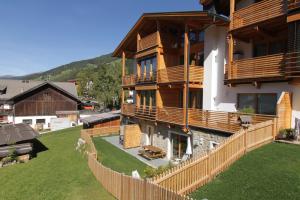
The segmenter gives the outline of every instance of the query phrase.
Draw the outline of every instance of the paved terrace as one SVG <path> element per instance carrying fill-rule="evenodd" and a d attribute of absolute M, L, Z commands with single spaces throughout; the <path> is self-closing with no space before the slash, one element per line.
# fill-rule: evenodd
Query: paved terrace
<path fill-rule="evenodd" d="M 139 150 L 142 148 L 140 147 L 128 149 L 124 149 L 122 145 L 120 144 L 119 143 L 119 136 L 109 136 L 107 137 L 103 137 L 103 139 L 120 149 L 135 157 L 139 160 L 152 167 L 157 168 L 160 166 L 168 165 L 169 162 L 170 161 L 165 158 L 162 159 L 148 160 L 139 155 L 138 154 L 138 150 Z"/>

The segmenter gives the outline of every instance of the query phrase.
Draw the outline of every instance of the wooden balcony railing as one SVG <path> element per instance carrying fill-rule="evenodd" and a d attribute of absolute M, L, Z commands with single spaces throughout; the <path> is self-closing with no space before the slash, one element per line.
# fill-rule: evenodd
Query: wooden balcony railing
<path fill-rule="evenodd" d="M 142 106 L 138 107 L 136 107 L 135 112 L 135 117 L 142 119 L 153 121 L 155 121 L 156 120 L 156 116 L 157 112 L 156 111 L 156 107 Z"/>
<path fill-rule="evenodd" d="M 135 115 L 135 111 L 136 105 L 134 104 L 123 104 L 122 107 L 122 114 L 125 115 L 129 116 L 133 116 Z"/>
<path fill-rule="evenodd" d="M 286 5 L 285 0 L 266 0 L 256 3 L 254 3 L 251 5 L 247 7 L 241 9 L 234 12 L 232 21 L 231 26 L 231 30 L 254 24 L 260 22 L 264 21 L 284 15 L 287 11 L 286 10 Z"/>
<path fill-rule="evenodd" d="M 238 120 L 240 115 L 251 115 L 252 117 L 252 124 L 256 124 L 273 119 L 274 119 L 275 116 L 267 115 L 261 115 L 249 114 L 233 112 L 210 111 L 206 110 L 196 109 L 189 109 L 189 125 L 193 126 L 198 127 L 206 128 L 216 130 L 233 133 L 241 129 L 241 126 L 239 121 Z"/>
<path fill-rule="evenodd" d="M 287 78 L 300 77 L 300 52 L 291 52 L 293 53 L 288 53 L 287 52 L 286 57 L 285 75 Z"/>
<path fill-rule="evenodd" d="M 271 55 L 253 58 L 238 60 L 231 63 L 231 70 L 226 72 L 228 73 L 226 75 L 229 80 L 232 79 L 247 79 L 258 78 L 279 77 L 283 77 L 284 75 L 284 54 L 273 54 L 275 55 Z M 228 70 L 229 66 L 226 66 L 227 70 Z"/>
<path fill-rule="evenodd" d="M 144 37 L 139 40 L 138 45 L 137 51 L 142 51 L 158 45 L 157 31 L 153 33 L 148 35 Z"/>
<path fill-rule="evenodd" d="M 153 72 L 149 72 L 141 74 L 136 77 L 136 83 L 147 83 L 156 82 L 157 78 L 156 80 L 156 73 L 158 72 L 154 71 Z"/>
<path fill-rule="evenodd" d="M 288 0 L 288 10 L 291 11 L 295 9 L 296 9 L 300 8 L 300 0 Z"/>
<path fill-rule="evenodd" d="M 133 75 L 127 75 L 122 78 L 122 85 L 125 86 L 131 86 L 135 85 L 136 75 L 131 74 Z"/>
<path fill-rule="evenodd" d="M 184 80 L 184 66 L 174 66 L 172 67 L 168 67 L 164 69 L 158 70 L 158 83 L 170 83 L 183 82 Z M 203 80 L 204 68 L 200 66 L 190 66 L 189 69 L 189 80 L 190 82 L 201 83 L 202 85 Z"/>
<path fill-rule="evenodd" d="M 170 124 L 184 125 L 184 120 L 183 118 L 184 114 L 184 110 L 182 108 L 172 107 L 164 107 L 162 108 L 157 108 L 157 119 L 158 121 L 172 123 Z"/>

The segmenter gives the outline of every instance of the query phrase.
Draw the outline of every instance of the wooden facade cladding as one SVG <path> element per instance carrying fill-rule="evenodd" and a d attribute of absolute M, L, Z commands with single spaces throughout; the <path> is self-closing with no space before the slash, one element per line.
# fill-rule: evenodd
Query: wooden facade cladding
<path fill-rule="evenodd" d="M 300 7 L 300 0 L 288 0 L 288 10 L 291 11 L 296 10 L 294 9 L 299 9 Z"/>
<path fill-rule="evenodd" d="M 245 79 L 252 79 L 265 78 L 278 77 L 283 78 L 285 75 L 284 71 L 285 63 L 285 55 L 283 54 L 273 54 L 275 55 L 271 55 L 265 56 L 252 58 L 237 60 L 232 62 L 230 68 L 231 68 L 230 72 L 227 65 L 226 67 L 227 75 L 226 79 L 228 80 Z"/>
<path fill-rule="evenodd" d="M 232 20 L 230 28 L 232 30 L 259 23 L 267 20 L 285 15 L 287 13 L 286 4 L 286 0 L 266 0 L 256 3 L 254 3 L 251 5 L 233 12 Z"/>
<path fill-rule="evenodd" d="M 23 96 L 15 103 L 15 116 L 35 116 L 52 115 L 56 115 L 56 111 L 72 111 L 77 110 L 77 101 L 74 100 L 55 89 L 50 87 L 46 88 L 41 88 Z"/>
<path fill-rule="evenodd" d="M 138 52 L 157 46 L 159 44 L 158 41 L 158 33 L 156 32 L 153 33 L 148 35 L 142 38 L 138 39 L 137 52 Z"/>
<path fill-rule="evenodd" d="M 171 67 L 166 67 L 168 68 L 158 70 L 158 83 L 169 83 L 184 82 L 184 66 L 175 66 Z M 199 66 L 189 66 L 189 81 L 191 82 L 198 83 L 202 85 L 204 76 L 204 68 Z"/>

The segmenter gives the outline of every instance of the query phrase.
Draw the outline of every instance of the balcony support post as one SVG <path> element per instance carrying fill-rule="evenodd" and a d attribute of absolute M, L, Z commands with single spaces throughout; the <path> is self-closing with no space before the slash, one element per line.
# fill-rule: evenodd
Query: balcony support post
<path fill-rule="evenodd" d="M 125 72 L 126 58 L 124 50 L 122 53 L 122 80 L 123 84 L 124 84 L 123 80 L 124 82 Z M 121 95 L 122 95 L 121 98 L 121 105 L 123 105 L 125 101 L 125 95 L 124 88 L 122 88 Z"/>
<path fill-rule="evenodd" d="M 189 25 L 185 24 L 184 42 L 184 79 L 183 96 L 183 108 L 184 114 L 183 118 L 184 122 L 184 131 L 188 131 L 188 113 L 187 115 L 188 109 L 188 74 L 189 56 L 189 31 L 188 26 Z"/>
<path fill-rule="evenodd" d="M 234 28 L 233 27 L 233 15 L 235 11 L 235 0 L 230 0 L 230 29 Z"/>
<path fill-rule="evenodd" d="M 233 59 L 234 45 L 233 36 L 234 35 L 230 34 L 228 36 L 228 55 L 229 53 L 228 58 L 228 70 L 227 68 L 228 72 L 227 72 L 228 74 L 228 78 L 229 80 L 232 79 L 232 71 Z"/>

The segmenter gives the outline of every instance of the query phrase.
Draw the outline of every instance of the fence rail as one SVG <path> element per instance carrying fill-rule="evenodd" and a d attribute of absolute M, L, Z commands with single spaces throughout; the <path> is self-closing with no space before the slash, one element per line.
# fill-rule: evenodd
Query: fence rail
<path fill-rule="evenodd" d="M 171 66 L 173 67 L 168 67 L 164 69 L 159 70 L 158 73 L 158 83 L 170 83 L 183 82 L 184 80 L 184 66 Z M 189 81 L 192 82 L 201 83 L 202 85 L 204 72 L 203 67 L 199 66 L 195 66 L 191 65 L 189 68 Z"/>
<path fill-rule="evenodd" d="M 138 179 L 134 179 L 134 178 L 112 170 L 112 169 L 106 167 L 99 162 L 97 158 L 97 152 L 91 138 L 92 136 L 86 131 L 81 131 L 81 136 L 91 147 L 88 154 L 88 165 L 90 169 L 96 178 L 108 192 L 109 192 L 116 198 L 122 200 L 187 200 L 192 199 L 168 190 L 156 184 L 150 182 L 146 180 Z M 99 132 L 104 133 L 107 129 Z"/>
<path fill-rule="evenodd" d="M 124 104 L 126 103 L 122 104 L 122 114 L 129 116 L 134 116 L 135 112 L 136 104 Z"/>
<path fill-rule="evenodd" d="M 291 52 L 286 54 L 286 60 L 285 73 L 286 77 L 294 78 L 299 77 L 300 77 L 300 52 Z"/>
<path fill-rule="evenodd" d="M 253 126 L 247 130 L 241 130 L 227 139 L 227 140 L 215 149 L 207 154 L 193 156 L 193 158 L 175 167 L 164 173 L 153 178 L 152 181 L 169 190 L 177 192 L 179 194 L 187 194 L 195 190 L 209 181 L 218 174 L 223 171 L 235 161 L 247 152 L 259 147 L 264 144 L 271 142 L 274 138 L 276 129 L 275 119 L 269 121 L 260 123 Z"/>
<path fill-rule="evenodd" d="M 125 86 L 134 86 L 136 81 L 136 75 L 132 74 L 130 75 L 126 75 L 122 77 L 122 85 Z"/>
<path fill-rule="evenodd" d="M 265 0 L 260 2 L 259 2 L 238 10 L 234 12 L 233 16 L 233 20 L 231 26 L 231 30 L 236 29 L 253 24 L 264 21 L 281 16 L 282 16 L 287 13 L 286 9 L 286 5 L 285 0 Z"/>
<path fill-rule="evenodd" d="M 300 8 L 300 0 L 288 0 L 288 10 L 291 11 L 295 9 Z"/>
<path fill-rule="evenodd" d="M 260 57 L 237 60 L 231 63 L 231 71 L 227 71 L 227 76 L 230 80 L 231 79 L 262 78 L 269 77 L 284 77 L 284 65 L 285 67 L 284 59 L 284 54 L 273 54 L 275 55 L 262 56 Z"/>

